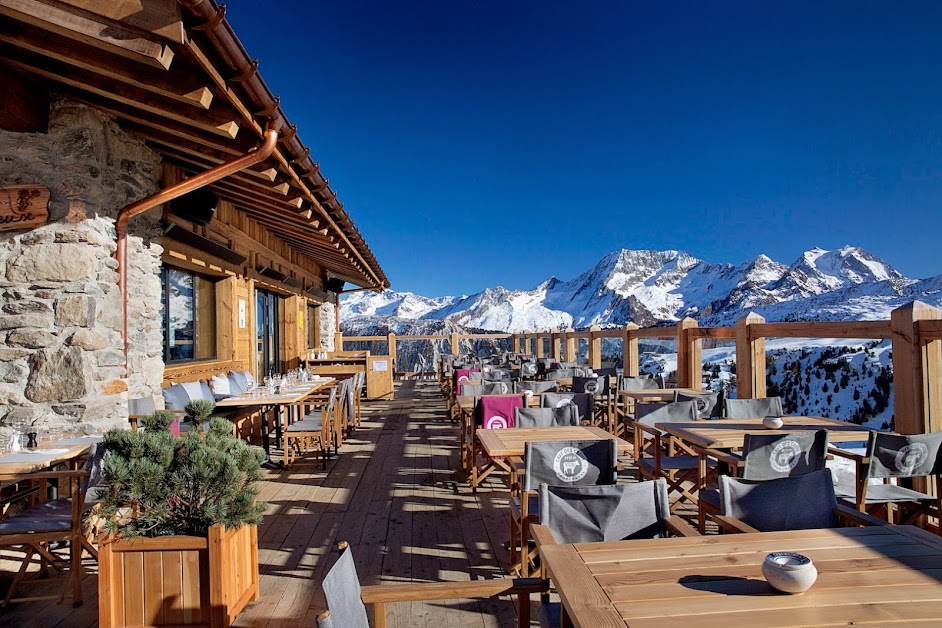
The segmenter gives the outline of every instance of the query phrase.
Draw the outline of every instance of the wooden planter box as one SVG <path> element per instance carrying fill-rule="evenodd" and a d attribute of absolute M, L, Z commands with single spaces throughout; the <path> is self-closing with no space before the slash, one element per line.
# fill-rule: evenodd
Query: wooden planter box
<path fill-rule="evenodd" d="M 99 547 L 99 628 L 167 626 L 201 626 L 211 628 L 227 628 L 248 603 L 259 598 L 257 529 L 254 525 L 228 531 L 221 525 L 214 525 L 209 530 L 208 538 L 184 536 L 126 539 L 102 542 Z"/>

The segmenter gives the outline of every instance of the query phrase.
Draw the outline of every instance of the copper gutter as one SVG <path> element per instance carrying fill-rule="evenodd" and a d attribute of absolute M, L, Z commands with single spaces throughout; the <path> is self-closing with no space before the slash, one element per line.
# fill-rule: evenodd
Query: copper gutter
<path fill-rule="evenodd" d="M 274 96 L 259 73 L 257 60 L 252 60 L 224 16 L 224 9 L 213 0 L 177 0 L 179 4 L 186 8 L 192 17 L 187 23 L 188 27 L 199 31 L 201 36 L 207 39 L 218 57 L 217 61 L 224 72 L 248 97 L 256 113 L 266 113 L 266 117 L 281 121 L 286 129 L 282 141 L 286 151 L 286 160 L 298 170 L 289 174 L 318 204 L 328 224 L 349 247 L 351 251 L 365 267 L 364 274 L 373 279 L 376 289 L 388 288 L 390 284 L 369 247 L 344 209 L 335 192 L 329 188 L 328 181 L 319 170 L 319 165 L 310 158 L 309 149 L 302 144 L 279 104 L 278 97 Z"/>
<path fill-rule="evenodd" d="M 269 121 L 266 127 L 262 144 L 246 154 L 211 168 L 150 195 L 127 206 L 119 211 L 115 224 L 117 244 L 116 258 L 118 262 L 118 282 L 122 303 L 122 335 L 125 357 L 128 351 L 127 339 L 128 331 L 127 238 L 127 226 L 130 219 L 151 209 L 267 159 L 275 149 L 278 140 L 280 123 Z"/>

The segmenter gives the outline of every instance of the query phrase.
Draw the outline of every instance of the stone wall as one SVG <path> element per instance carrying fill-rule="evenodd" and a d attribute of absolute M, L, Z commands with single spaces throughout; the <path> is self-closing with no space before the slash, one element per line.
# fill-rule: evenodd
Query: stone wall
<path fill-rule="evenodd" d="M 131 221 L 129 244 L 129 376 L 126 372 L 121 335 L 121 299 L 117 284 L 114 219 L 122 207 L 156 190 L 161 170 L 159 156 L 138 140 L 124 133 L 110 117 L 92 108 L 67 99 L 53 99 L 48 133 L 23 134 L 0 131 L 0 185 L 41 184 L 50 189 L 49 223 L 29 231 L 0 232 L 0 428 L 4 433 L 18 417 L 42 426 L 74 419 L 88 431 L 100 431 L 112 425 L 126 425 L 128 395 L 139 397 L 159 393 L 163 367 L 159 312 L 160 231 L 153 216 L 143 216 Z"/>
<path fill-rule="evenodd" d="M 324 303 L 318 308 L 320 320 L 320 342 L 321 348 L 329 351 L 340 350 L 343 348 L 335 348 L 336 317 L 334 304 L 328 301 Z"/>

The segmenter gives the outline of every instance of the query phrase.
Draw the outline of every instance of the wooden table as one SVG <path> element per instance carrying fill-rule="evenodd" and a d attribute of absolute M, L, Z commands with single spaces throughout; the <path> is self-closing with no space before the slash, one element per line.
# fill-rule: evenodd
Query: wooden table
<path fill-rule="evenodd" d="M 619 391 L 618 394 L 636 401 L 648 403 L 661 402 L 673 402 L 675 392 L 678 392 L 691 395 L 704 395 L 707 391 L 689 388 L 666 388 L 664 389 L 624 390 Z"/>
<path fill-rule="evenodd" d="M 25 450 L 0 456 L 0 475 L 26 474 L 40 471 L 84 455 L 89 451 L 91 445 L 95 440 L 88 438 L 75 443 L 78 439 L 68 439 L 64 442 L 46 443 L 34 450 Z"/>
<path fill-rule="evenodd" d="M 459 446 L 463 471 L 469 474 L 474 465 L 473 450 L 474 435 L 476 427 L 473 418 L 473 412 L 475 403 L 479 396 L 467 395 L 459 395 L 454 398 L 459 411 L 458 414 L 460 423 L 459 438 Z M 540 407 L 542 393 L 535 393 L 527 399 L 527 407 Z M 516 394 L 492 395 L 487 396 L 506 397 L 521 397 L 523 393 Z"/>
<path fill-rule="evenodd" d="M 619 453 L 626 454 L 630 451 L 629 443 L 598 427 L 590 426 L 566 426 L 561 427 L 512 428 L 502 429 L 476 429 L 476 436 L 472 450 L 473 460 L 475 460 L 479 444 L 481 452 L 493 459 L 524 456 L 526 442 L 538 442 L 562 440 L 613 440 L 617 442 Z M 471 464 L 471 483 L 474 490 L 496 467 L 490 466 L 482 470 L 477 467 L 476 463 Z"/>
<path fill-rule="evenodd" d="M 588 628 L 681 626 L 685 628 L 716 627 L 849 625 L 853 624 L 942 625 L 942 538 L 909 525 L 863 528 L 847 528 L 544 546 L 540 553 L 560 594 L 564 609 L 575 626 Z M 810 557 L 820 573 L 812 589 L 800 595 L 779 594 L 768 585 L 761 573 L 762 560 L 771 551 L 795 551 Z"/>
<path fill-rule="evenodd" d="M 216 407 L 241 407 L 256 406 L 273 408 L 276 413 L 275 421 L 276 433 L 276 446 L 281 447 L 282 419 L 281 406 L 302 401 L 310 395 L 334 384 L 336 380 L 332 378 L 325 378 L 302 383 L 292 387 L 283 387 L 281 394 L 269 394 L 266 387 L 259 396 L 249 392 L 229 397 L 216 402 Z M 262 423 L 262 431 L 263 445 L 266 455 L 265 467 L 277 467 L 281 464 L 271 460 L 270 451 L 268 419 L 264 419 Z"/>
<path fill-rule="evenodd" d="M 785 434 L 790 432 L 826 429 L 829 434 L 829 442 L 866 441 L 869 437 L 870 429 L 851 423 L 821 417 L 785 416 L 783 427 L 777 430 L 770 430 L 762 426 L 762 418 L 703 420 L 699 421 L 664 423 L 656 423 L 655 427 L 690 444 L 701 448 L 726 450 L 742 447 L 747 433 Z"/>

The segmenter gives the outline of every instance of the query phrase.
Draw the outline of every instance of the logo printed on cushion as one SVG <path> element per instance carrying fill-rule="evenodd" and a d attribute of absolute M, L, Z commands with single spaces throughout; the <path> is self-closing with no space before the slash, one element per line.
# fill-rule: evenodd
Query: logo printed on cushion
<path fill-rule="evenodd" d="M 524 363 L 522 366 L 522 370 L 524 374 L 528 375 L 532 375 L 536 374 L 537 370 L 536 364 L 530 363 Z"/>
<path fill-rule="evenodd" d="M 901 448 L 896 454 L 894 463 L 897 470 L 902 473 L 912 473 L 915 468 L 922 466 L 929 456 L 929 451 L 925 444 L 921 443 L 912 443 Z"/>
<path fill-rule="evenodd" d="M 505 429 L 510 427 L 506 418 L 501 416 L 496 415 L 489 418 L 484 424 L 484 429 Z"/>
<path fill-rule="evenodd" d="M 594 394 L 597 393 L 599 388 L 597 380 L 592 380 L 584 383 L 584 390 L 585 392 Z"/>
<path fill-rule="evenodd" d="M 457 381 L 459 382 L 468 381 L 469 379 L 470 378 L 466 375 L 463 375 L 459 376 Z"/>
<path fill-rule="evenodd" d="M 580 450 L 574 447 L 563 447 L 556 455 L 554 459 L 553 466 L 554 471 L 559 479 L 565 482 L 576 482 L 582 479 L 588 473 L 589 465 L 584 453 Z"/>
<path fill-rule="evenodd" d="M 572 399 L 568 398 L 563 398 L 557 402 L 555 408 L 559 408 L 572 405 L 573 406 L 575 405 Z"/>
<path fill-rule="evenodd" d="M 501 382 L 497 384 L 497 390 L 498 390 L 500 394 L 506 394 L 509 392 L 507 384 L 505 382 Z"/>
<path fill-rule="evenodd" d="M 801 448 L 799 444 L 792 440 L 786 440 L 779 443 L 774 447 L 769 459 L 770 465 L 776 472 L 783 473 L 787 473 L 793 470 L 798 464 L 801 458 Z"/>
<path fill-rule="evenodd" d="M 704 397 L 698 397 L 694 399 L 696 406 L 697 414 L 705 412 L 708 408 L 708 400 Z"/>

